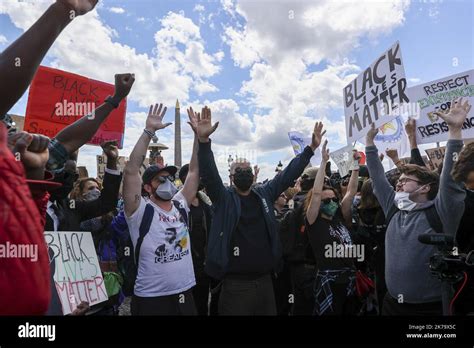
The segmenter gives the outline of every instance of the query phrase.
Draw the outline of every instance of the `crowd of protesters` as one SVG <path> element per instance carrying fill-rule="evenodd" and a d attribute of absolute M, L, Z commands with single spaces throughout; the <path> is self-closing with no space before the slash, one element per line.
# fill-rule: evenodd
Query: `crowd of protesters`
<path fill-rule="evenodd" d="M 449 110 L 437 113 L 450 129 L 443 165 L 439 171 L 431 171 L 423 162 L 415 137 L 416 121 L 411 118 L 405 126 L 411 148 L 411 161 L 403 165 L 394 149 L 386 152 L 397 168 L 386 174 L 374 140 L 378 131 L 373 124 L 366 137 L 367 166 L 361 165 L 358 152 L 354 151 L 349 175 L 343 177 L 332 171 L 329 158 L 331 139 L 323 140 L 326 132 L 321 122 L 315 123 L 310 144 L 272 179 L 258 183 L 256 168 L 246 160 L 235 161 L 229 169 L 230 185 L 224 184 L 214 158 L 211 137 L 219 129 L 208 106 L 198 112 L 188 108 L 189 124 L 195 135 L 190 163 L 179 168 L 172 165 L 152 164 L 140 175 L 149 144 L 156 134 L 171 124 L 164 122 L 166 107 L 159 103 L 150 107 L 145 126 L 122 173 L 117 167 L 118 147 L 113 140 L 101 144 L 108 161 L 103 181 L 92 178 L 78 178 L 77 151 L 90 140 L 110 113 L 127 97 L 135 81 L 133 73 L 115 75 L 115 93 L 94 111 L 95 118 L 84 116 L 58 133 L 53 139 L 17 130 L 6 121 L 6 114 L 27 89 L 41 61 L 57 37 L 73 18 L 91 12 L 97 0 L 61 0 L 53 4 L 35 24 L 0 55 L 0 145 L 0 243 L 39 245 L 37 262 L 19 258 L 0 258 L 0 315 L 62 315 L 61 303 L 54 284 L 55 266 L 44 239 L 44 231 L 91 231 L 102 275 L 106 281 L 109 300 L 92 306 L 86 302 L 78 303 L 72 315 L 117 315 L 119 307 L 126 297 L 131 297 L 131 315 L 442 315 L 443 283 L 430 270 L 430 260 L 438 251 L 438 246 L 420 243 L 419 236 L 434 233 L 451 235 L 459 253 L 468 253 L 474 249 L 474 143 L 464 144 L 461 135 L 463 123 L 472 106 L 461 98 L 453 101 Z M 474 271 L 466 270 L 465 277 L 452 282 L 451 312 L 458 314 L 474 313 Z M 312 168 L 310 161 L 318 147 L 321 151 L 321 165 Z M 22 67 L 14 67 L 13 60 L 21 56 Z"/>

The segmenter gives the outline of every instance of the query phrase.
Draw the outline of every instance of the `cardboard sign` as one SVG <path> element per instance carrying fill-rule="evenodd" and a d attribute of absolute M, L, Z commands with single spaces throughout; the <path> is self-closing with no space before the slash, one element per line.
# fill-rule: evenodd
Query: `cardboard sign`
<path fill-rule="evenodd" d="M 103 181 L 104 173 L 105 175 L 105 170 L 107 163 L 107 157 L 104 155 L 98 155 L 96 156 L 97 160 L 97 178 L 98 180 Z M 117 169 L 118 169 L 123 172 L 126 164 L 128 160 L 128 157 L 123 156 L 119 156 L 117 163 Z M 146 158 L 139 171 L 140 175 L 141 176 L 144 172 L 148 166 L 149 160 L 149 158 Z"/>
<path fill-rule="evenodd" d="M 445 111 L 449 109 L 452 101 L 455 98 L 463 97 L 463 100 L 469 100 L 470 105 L 474 105 L 474 69 L 468 71 L 446 77 L 412 87 L 407 90 L 409 97 L 412 102 L 417 102 L 420 108 L 420 116 L 417 120 L 417 130 L 416 135 L 418 144 L 422 144 L 447 141 L 449 129 L 446 122 L 434 114 L 435 111 Z M 462 128 L 462 135 L 463 139 L 474 138 L 474 108 L 471 108 Z"/>
<path fill-rule="evenodd" d="M 114 85 L 90 79 L 86 77 L 51 68 L 40 66 L 30 86 L 27 105 L 24 131 L 42 134 L 51 138 L 55 137 L 61 130 L 84 116 L 91 118 L 95 117 L 93 111 L 103 103 L 107 96 L 114 94 Z M 123 148 L 126 106 L 126 100 L 123 100 L 117 109 L 114 109 L 102 124 L 97 132 L 87 144 L 98 145 L 107 140 L 116 140 L 119 148 Z"/>
<path fill-rule="evenodd" d="M 400 45 L 397 41 L 390 49 L 383 54 L 371 65 L 347 86 L 343 90 L 346 127 L 347 143 L 352 143 L 367 134 L 373 122 L 378 127 L 379 127 L 399 116 L 402 108 L 401 104 L 410 102 L 405 92 L 407 86 Z"/>
<path fill-rule="evenodd" d="M 443 162 L 446 150 L 446 147 L 438 147 L 440 148 L 436 148 L 426 149 L 425 152 L 426 152 L 431 163 L 433 167 L 433 169 L 438 169 Z"/>
<path fill-rule="evenodd" d="M 89 232 L 44 232 L 50 259 L 50 266 L 54 282 L 54 287 L 61 303 L 63 315 L 66 315 L 75 310 L 82 301 L 86 301 L 91 306 L 108 300 L 105 285 L 100 268 L 91 233 Z"/>
<path fill-rule="evenodd" d="M 353 149 L 352 145 L 348 145 L 334 152 L 330 152 L 330 157 L 336 164 L 339 170 L 340 176 L 343 177 L 349 174 L 350 168 L 354 160 L 353 159 Z"/>

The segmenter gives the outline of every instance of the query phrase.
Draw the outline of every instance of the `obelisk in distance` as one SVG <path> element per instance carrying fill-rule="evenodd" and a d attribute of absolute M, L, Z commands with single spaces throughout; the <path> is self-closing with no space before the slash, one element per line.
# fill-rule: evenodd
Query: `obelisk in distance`
<path fill-rule="evenodd" d="M 181 151 L 181 137 L 180 116 L 180 107 L 178 99 L 177 99 L 176 103 L 175 112 L 175 145 L 174 152 L 175 150 L 174 159 L 174 165 L 178 167 L 179 168 L 181 168 L 182 164 Z"/>

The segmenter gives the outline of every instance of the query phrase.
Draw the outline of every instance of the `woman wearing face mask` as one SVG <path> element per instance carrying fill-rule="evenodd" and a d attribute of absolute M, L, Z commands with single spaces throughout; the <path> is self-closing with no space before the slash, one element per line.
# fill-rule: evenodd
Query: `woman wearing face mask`
<path fill-rule="evenodd" d="M 355 280 L 355 271 L 354 260 L 345 252 L 341 253 L 341 250 L 348 250 L 353 244 L 349 229 L 351 225 L 351 207 L 353 199 L 357 191 L 358 163 L 352 166 L 352 172 L 347 191 L 341 202 L 334 188 L 324 185 L 324 171 L 319 170 L 317 174 L 313 188 L 308 194 L 305 202 L 307 231 L 316 262 L 317 268 L 314 289 L 315 304 L 313 312 L 314 315 L 335 315 L 354 314 Z M 326 149 L 327 140 L 322 147 L 322 159 L 320 168 L 324 168 L 329 160 L 329 150 Z"/>
<path fill-rule="evenodd" d="M 80 226 L 80 230 L 86 232 L 91 232 L 98 258 L 100 268 L 107 285 L 106 287 L 109 298 L 109 300 L 96 305 L 90 308 L 87 315 L 118 315 L 118 307 L 123 300 L 122 294 L 116 290 L 122 286 L 117 263 L 117 252 L 118 242 L 110 225 L 117 211 L 113 211 L 103 215 L 81 222 Z M 94 178 L 83 178 L 78 181 L 70 195 L 70 198 L 77 201 L 91 202 L 100 198 L 101 194 L 102 186 L 100 182 Z"/>

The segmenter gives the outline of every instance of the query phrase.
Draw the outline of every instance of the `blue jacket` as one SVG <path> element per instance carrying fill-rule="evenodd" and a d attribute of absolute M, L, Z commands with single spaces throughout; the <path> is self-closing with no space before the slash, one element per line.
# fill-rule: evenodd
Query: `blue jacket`
<path fill-rule="evenodd" d="M 232 235 L 238 224 L 241 212 L 240 198 L 234 188 L 226 188 L 223 184 L 218 171 L 211 148 L 211 141 L 207 143 L 199 143 L 198 161 L 201 180 L 214 207 L 214 213 L 209 236 L 205 272 L 213 278 L 222 279 L 228 271 L 231 246 Z M 301 175 L 314 153 L 308 145 L 301 154 L 295 157 L 283 171 L 265 184 L 252 186 L 252 191 L 260 198 L 262 209 L 262 216 L 265 220 L 274 259 L 274 269 L 278 271 L 282 257 L 282 249 L 273 207 L 274 203 L 282 192 L 286 190 Z"/>

